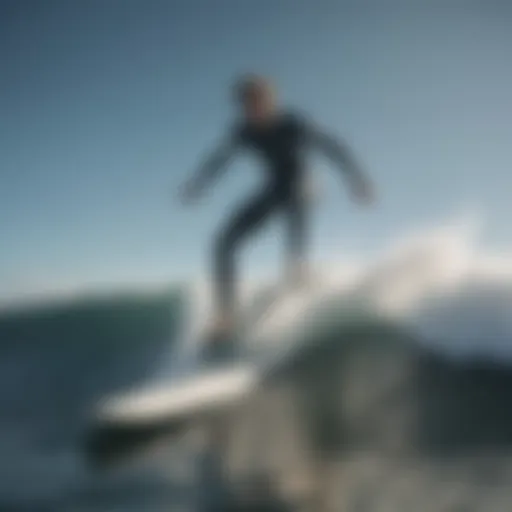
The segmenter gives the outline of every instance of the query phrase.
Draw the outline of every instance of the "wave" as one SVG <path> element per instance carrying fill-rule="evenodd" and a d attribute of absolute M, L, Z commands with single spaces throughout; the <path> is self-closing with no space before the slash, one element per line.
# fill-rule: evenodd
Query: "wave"
<path fill-rule="evenodd" d="M 341 455 L 339 489 L 348 504 L 337 509 L 412 510 L 418 502 L 432 503 L 424 510 L 453 510 L 457 503 L 470 500 L 474 510 L 510 510 L 512 419 L 510 410 L 512 371 L 509 365 L 512 329 L 508 313 L 512 304 L 512 258 L 503 253 L 498 256 L 480 248 L 471 229 L 459 226 L 437 229 L 408 238 L 373 256 L 324 264 L 318 272 L 317 291 L 269 315 L 260 339 L 269 342 L 302 337 L 305 344 L 302 358 L 289 361 L 281 400 L 280 389 L 266 391 L 234 420 L 253 428 L 264 441 L 256 447 L 257 456 L 281 454 L 292 436 L 296 415 L 288 410 L 294 395 L 311 443 L 305 453 L 324 456 Z M 140 384 L 162 372 L 195 338 L 210 310 L 208 287 L 200 279 L 187 289 L 172 285 L 161 291 L 141 291 L 68 299 L 3 312 L 0 316 L 0 408 L 3 418 L 0 440 L 6 454 L 0 465 L 0 504 L 14 510 L 20 502 L 39 510 L 38 499 L 51 489 L 51 510 L 68 510 L 96 488 L 105 487 L 105 496 L 98 490 L 97 503 L 115 506 L 107 482 L 93 482 L 75 460 L 83 432 L 83 411 L 105 393 Z M 54 453 L 73 454 L 70 460 L 80 469 L 72 480 L 44 457 Z M 144 467 L 130 479 L 118 479 L 128 489 L 145 478 Z M 246 283 L 244 300 L 269 282 Z M 141 483 L 141 503 L 152 493 L 150 484 Z M 449 494 L 455 501 L 445 506 L 436 501 Z M 412 507 L 403 491 L 405 482 L 413 495 Z M 124 487 L 115 497 L 128 508 L 131 497 L 123 502 Z M 285 415 L 283 436 L 279 437 L 279 416 Z M 257 464 L 256 457 L 246 456 L 241 465 Z M 450 494 L 452 482 L 457 482 L 457 498 Z M 356 505 L 363 493 L 368 505 Z M 485 485 L 494 477 L 492 493 Z"/>
<path fill-rule="evenodd" d="M 179 338 L 185 301 L 179 287 L 156 292 L 134 292 L 92 297 L 82 297 L 71 301 L 47 303 L 1 313 L 0 318 L 0 380 L 3 390 L 0 394 L 0 410 L 24 411 L 48 401 L 38 397 L 41 393 L 46 397 L 53 396 L 53 405 L 77 403 L 77 407 L 96 390 L 100 393 L 136 384 L 150 377 L 159 363 L 162 353 L 167 353 Z M 51 407 L 46 413 L 51 414 Z"/>
<path fill-rule="evenodd" d="M 32 306 L 19 307 L 13 310 L 6 310 L 0 313 L 0 340 L 17 344 L 34 341 L 87 342 L 103 342 L 117 338 L 124 339 L 126 343 L 145 337 L 156 338 L 170 335 L 179 318 L 183 301 L 181 290 L 176 288 L 157 293 L 135 292 L 78 298 L 74 300 L 42 303 Z"/>
<path fill-rule="evenodd" d="M 317 328 L 340 330 L 355 315 L 365 314 L 391 320 L 413 332 L 417 341 L 457 357 L 476 356 L 498 359 L 509 359 L 512 354 L 512 316 L 508 313 L 512 307 L 512 252 L 493 253 L 479 247 L 476 227 L 470 223 L 455 223 L 451 225 L 416 232 L 409 236 L 403 236 L 382 251 L 371 256 L 350 259 L 339 257 L 318 267 L 315 273 L 316 289 L 307 300 L 300 301 L 295 307 L 278 308 L 266 322 L 268 338 L 293 337 L 303 334 L 306 319 Z M 141 342 L 156 338 L 179 339 L 176 352 L 169 350 L 161 364 L 164 373 L 172 358 L 197 351 L 199 335 L 211 313 L 210 291 L 206 280 L 198 278 L 187 286 L 170 285 L 162 290 L 139 289 L 131 292 L 99 293 L 80 298 L 52 300 L 0 312 L 0 340 L 2 345 L 33 339 L 42 342 L 77 342 L 107 344 Z M 271 279 L 264 275 L 245 279 L 240 291 L 242 308 L 263 289 L 271 285 Z"/>

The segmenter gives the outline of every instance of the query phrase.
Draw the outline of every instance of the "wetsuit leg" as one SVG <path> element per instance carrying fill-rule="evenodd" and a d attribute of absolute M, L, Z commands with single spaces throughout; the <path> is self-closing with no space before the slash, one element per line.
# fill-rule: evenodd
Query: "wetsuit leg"
<path fill-rule="evenodd" d="M 217 236 L 214 249 L 214 278 L 216 306 L 221 313 L 233 311 L 235 296 L 236 277 L 235 258 L 240 244 L 250 235 L 254 234 L 264 221 L 280 208 L 282 200 L 273 188 L 269 187 L 256 194 L 235 211 L 230 219 Z"/>
<path fill-rule="evenodd" d="M 306 201 L 299 192 L 292 192 L 288 197 L 286 203 L 287 229 L 286 266 L 290 269 L 294 269 L 302 265 L 305 261 L 307 256 L 308 234 L 308 221 L 309 209 Z"/>

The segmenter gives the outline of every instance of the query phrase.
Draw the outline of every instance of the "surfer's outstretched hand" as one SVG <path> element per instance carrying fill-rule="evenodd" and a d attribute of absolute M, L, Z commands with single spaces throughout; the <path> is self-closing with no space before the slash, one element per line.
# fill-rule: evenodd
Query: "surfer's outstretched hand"
<path fill-rule="evenodd" d="M 352 182 L 351 191 L 353 196 L 355 200 L 364 205 L 369 205 L 373 204 L 376 200 L 375 193 L 374 189 L 372 185 L 369 181 L 357 179 Z"/>

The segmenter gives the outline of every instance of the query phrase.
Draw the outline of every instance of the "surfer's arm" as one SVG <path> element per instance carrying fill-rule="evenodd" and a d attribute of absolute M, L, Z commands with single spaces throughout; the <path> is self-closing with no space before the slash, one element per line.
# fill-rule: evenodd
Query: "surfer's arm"
<path fill-rule="evenodd" d="M 352 190 L 358 198 L 366 201 L 371 200 L 373 193 L 373 188 L 371 182 L 363 170 L 352 150 L 346 142 L 339 138 L 335 138 L 329 134 L 315 127 L 308 126 L 307 130 L 309 142 L 323 153 L 341 169 L 348 180 Z"/>
<path fill-rule="evenodd" d="M 187 197 L 195 197 L 201 194 L 204 190 L 210 186 L 223 174 L 234 155 L 237 148 L 237 144 L 235 138 L 227 138 L 205 157 L 201 164 L 186 183 L 184 192 Z"/>

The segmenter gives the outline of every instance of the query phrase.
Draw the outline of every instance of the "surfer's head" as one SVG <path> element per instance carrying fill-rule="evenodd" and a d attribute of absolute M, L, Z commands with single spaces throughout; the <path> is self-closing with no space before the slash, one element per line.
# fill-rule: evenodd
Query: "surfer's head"
<path fill-rule="evenodd" d="M 243 76 L 237 80 L 234 86 L 234 96 L 237 103 L 242 109 L 245 117 L 252 122 L 259 122 L 264 121 L 272 116 L 275 107 L 274 100 L 274 90 L 269 80 L 261 76 L 253 74 L 249 74 Z"/>

